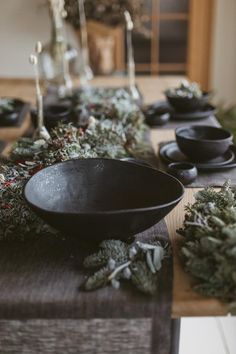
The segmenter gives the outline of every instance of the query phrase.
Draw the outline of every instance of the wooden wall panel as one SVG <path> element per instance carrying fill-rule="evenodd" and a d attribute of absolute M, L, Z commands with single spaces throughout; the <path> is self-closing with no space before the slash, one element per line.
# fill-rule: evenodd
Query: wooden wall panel
<path fill-rule="evenodd" d="M 210 70 L 209 70 L 211 61 L 212 41 L 212 29 L 214 14 L 215 0 L 190 0 L 190 10 L 189 33 L 188 58 L 188 65 L 187 74 L 190 80 L 198 82 L 205 91 L 209 89 Z"/>

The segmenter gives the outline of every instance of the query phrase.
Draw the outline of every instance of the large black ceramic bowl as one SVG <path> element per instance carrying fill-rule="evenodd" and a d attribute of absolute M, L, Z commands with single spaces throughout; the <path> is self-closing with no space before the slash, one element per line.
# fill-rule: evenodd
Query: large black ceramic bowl
<path fill-rule="evenodd" d="M 128 237 L 146 229 L 158 222 L 172 210 L 182 198 L 184 191 L 182 184 L 175 178 L 158 170 L 132 163 L 109 159 L 78 159 L 59 163 L 44 169 L 34 175 L 27 183 L 24 190 L 26 200 L 32 209 L 49 224 L 69 236 L 73 235 L 83 240 L 88 236 L 88 242 L 109 238 L 127 239 Z"/>
<path fill-rule="evenodd" d="M 190 97 L 192 98 L 187 97 L 183 97 L 170 95 L 166 92 L 166 97 L 171 106 L 178 112 L 192 112 L 203 109 L 206 104 L 208 103 L 209 97 L 209 93 L 204 91 L 201 97 Z"/>
<path fill-rule="evenodd" d="M 205 125 L 195 125 L 191 126 L 186 126 L 177 128 L 175 132 L 176 136 L 176 140 L 180 150 L 193 161 L 207 161 L 218 157 L 222 155 L 227 151 L 229 147 L 232 142 L 232 137 L 231 133 L 224 129 Z"/>

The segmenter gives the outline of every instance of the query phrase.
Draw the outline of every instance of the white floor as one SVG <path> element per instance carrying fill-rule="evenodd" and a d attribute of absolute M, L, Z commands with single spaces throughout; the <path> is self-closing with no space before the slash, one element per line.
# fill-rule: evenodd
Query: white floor
<path fill-rule="evenodd" d="M 181 321 L 181 325 L 180 348 L 179 354 L 236 354 L 236 317 L 206 317 L 202 318 L 183 318 Z"/>

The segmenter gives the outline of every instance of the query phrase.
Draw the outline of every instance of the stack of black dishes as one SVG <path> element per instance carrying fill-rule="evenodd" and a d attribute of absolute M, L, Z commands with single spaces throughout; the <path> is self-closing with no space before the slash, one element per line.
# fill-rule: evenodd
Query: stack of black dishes
<path fill-rule="evenodd" d="M 197 96 L 191 93 L 187 94 L 186 92 L 182 95 L 180 94 L 182 89 L 189 89 L 193 84 L 189 84 L 184 88 L 183 84 L 179 89 L 173 90 L 167 90 L 165 93 L 167 101 L 173 110 L 171 114 L 171 118 L 175 120 L 195 120 L 208 118 L 216 113 L 216 108 L 209 103 L 209 96 L 210 96 L 208 92 L 203 92 L 199 91 Z M 175 94 L 174 92 L 178 92 Z"/>
<path fill-rule="evenodd" d="M 176 136 L 176 141 L 172 141 L 162 145 L 159 152 L 160 156 L 164 162 L 168 164 L 173 163 L 190 163 L 202 171 L 221 171 L 236 167 L 236 148 L 232 142 L 232 134 L 225 129 L 204 125 L 188 126 L 177 128 L 175 132 Z"/>
<path fill-rule="evenodd" d="M 74 237 L 84 243 L 83 241 L 90 245 L 97 241 L 108 238 L 128 239 L 129 237 L 147 229 L 161 220 L 179 203 L 183 196 L 184 190 L 182 184 L 176 179 L 165 173 L 152 168 L 133 163 L 116 160 L 94 158 L 96 159 L 79 159 L 62 162 L 46 168 L 35 174 L 26 184 L 24 194 L 29 205 L 43 220 L 63 233 L 68 237 Z"/>
<path fill-rule="evenodd" d="M 143 108 L 143 112 L 145 116 L 145 120 L 148 125 L 152 127 L 165 125 L 170 119 L 171 114 L 173 110 L 168 103 L 169 102 L 161 101 L 147 106 Z"/>
<path fill-rule="evenodd" d="M 15 98 L 5 97 L 1 97 L 0 100 L 0 127 L 11 127 L 20 126 L 23 122 L 29 112 L 30 108 L 30 104 L 19 99 Z"/>
<path fill-rule="evenodd" d="M 145 120 L 148 125 L 152 127 L 159 126 L 166 124 L 169 120 L 184 121 L 198 120 L 205 119 L 212 116 L 216 113 L 216 108 L 208 102 L 209 97 L 209 93 L 203 93 L 202 97 L 198 98 L 194 97 L 190 98 L 186 97 L 174 97 L 166 95 L 167 101 L 159 101 L 149 105 L 143 108 L 143 112 L 145 116 Z"/>

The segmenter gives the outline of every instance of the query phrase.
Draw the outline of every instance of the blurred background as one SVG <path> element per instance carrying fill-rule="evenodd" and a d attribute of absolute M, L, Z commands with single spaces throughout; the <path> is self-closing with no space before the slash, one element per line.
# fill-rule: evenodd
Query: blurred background
<path fill-rule="evenodd" d="M 87 20 L 88 42 L 90 65 L 94 74 L 98 76 L 111 76 L 122 77 L 126 75 L 127 61 L 127 52 L 125 26 L 123 13 L 125 9 L 129 11 L 134 22 L 133 43 L 137 77 L 146 75 L 145 83 L 148 90 L 148 80 L 150 76 L 157 76 L 163 79 L 162 92 L 167 84 L 186 77 L 193 81 L 198 82 L 203 90 L 212 91 L 214 103 L 218 105 L 234 106 L 234 109 L 227 111 L 221 118 L 236 135 L 236 36 L 236 0 L 85 0 L 85 9 Z M 6 79 L 23 78 L 32 79 L 33 71 L 29 63 L 28 58 L 38 40 L 42 41 L 46 60 L 49 53 L 48 46 L 53 40 L 55 23 L 49 10 L 49 2 L 53 3 L 53 0 L 0 0 L 0 78 L 3 83 L 2 88 L 5 95 Z M 181 327 L 180 354 L 222 354 L 229 353 L 224 350 L 223 341 L 220 337 L 218 328 L 214 318 L 194 319 L 183 319 Z M 67 15 L 63 23 L 68 41 L 76 51 L 80 52 L 81 29 L 78 12 L 77 0 L 65 0 Z M 228 344 L 232 348 L 231 353 L 236 353 L 235 330 L 235 319 L 229 318 L 221 318 Z M 24 94 L 32 98 L 32 86 L 24 90 Z M 9 84 L 11 96 L 15 94 L 14 89 Z M 226 116 L 230 117 L 227 124 Z M 68 55 L 73 56 L 73 50 Z M 15 92 L 20 92 L 18 87 Z M 151 94 L 154 98 L 156 93 Z"/>
<path fill-rule="evenodd" d="M 85 7 L 88 24 L 88 41 L 90 53 L 90 65 L 96 75 L 124 75 L 126 68 L 126 56 L 125 33 L 123 17 L 123 9 L 129 9 L 135 24 L 133 40 L 137 75 L 166 75 L 171 76 L 180 75 L 187 76 L 191 80 L 199 82 L 204 90 L 214 90 L 216 102 L 236 103 L 236 72 L 235 68 L 236 56 L 236 23 L 235 19 L 236 9 L 236 0 L 230 0 L 100 0 L 96 1 L 86 0 Z M 32 76 L 32 70 L 28 63 L 28 56 L 38 38 L 44 43 L 49 41 L 51 30 L 51 21 L 46 0 L 9 0 L 0 2 L 0 40 L 1 44 L 0 67 L 0 78 L 10 77 L 24 78 Z M 67 36 L 72 44 L 79 50 L 79 25 L 76 0 L 66 0 L 67 18 L 65 19 Z"/>

